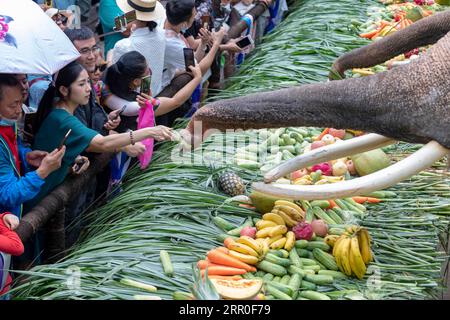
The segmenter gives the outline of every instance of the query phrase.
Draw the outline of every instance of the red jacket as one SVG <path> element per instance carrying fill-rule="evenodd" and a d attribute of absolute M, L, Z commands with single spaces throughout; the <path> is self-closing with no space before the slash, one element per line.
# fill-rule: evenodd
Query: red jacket
<path fill-rule="evenodd" d="M 23 244 L 21 240 L 18 236 L 16 232 L 12 231 L 4 224 L 3 220 L 3 216 L 10 213 L 4 213 L 0 215 L 0 251 L 4 253 L 16 256 L 23 254 L 24 250 Z M 10 283 L 11 285 L 12 279 L 10 275 L 9 275 L 4 289 L 0 292 L 0 296 L 9 291 Z"/>

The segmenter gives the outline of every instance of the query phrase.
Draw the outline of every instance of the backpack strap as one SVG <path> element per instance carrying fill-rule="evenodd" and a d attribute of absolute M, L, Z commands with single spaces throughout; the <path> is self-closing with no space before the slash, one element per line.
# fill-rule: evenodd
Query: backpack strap
<path fill-rule="evenodd" d="M 11 263 L 11 255 L 0 252 L 0 291 L 2 291 L 5 287 L 8 276 Z"/>

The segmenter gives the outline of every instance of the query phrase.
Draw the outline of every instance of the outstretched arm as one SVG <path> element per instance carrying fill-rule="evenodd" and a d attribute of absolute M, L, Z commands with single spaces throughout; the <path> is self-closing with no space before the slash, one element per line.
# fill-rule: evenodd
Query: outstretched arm
<path fill-rule="evenodd" d="M 334 74 L 338 73 L 343 77 L 346 70 L 353 68 L 360 68 L 371 67 L 384 62 L 401 54 L 422 46 L 430 45 L 435 43 L 450 31 L 450 10 L 433 15 L 418 21 L 405 29 L 396 32 L 384 38 L 366 46 L 350 51 L 339 58 L 334 62 L 330 76 L 330 80 Z"/>

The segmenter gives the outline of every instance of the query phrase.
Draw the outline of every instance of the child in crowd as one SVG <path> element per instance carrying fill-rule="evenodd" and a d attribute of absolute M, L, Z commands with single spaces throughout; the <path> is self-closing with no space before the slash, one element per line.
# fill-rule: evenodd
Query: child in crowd
<path fill-rule="evenodd" d="M 18 256 L 22 254 L 24 250 L 24 247 L 21 240 L 14 231 L 19 226 L 19 219 L 14 215 L 8 212 L 0 214 L 0 300 L 9 300 L 8 290 L 9 291 L 12 279 L 8 271 L 10 269 L 11 255 Z"/>

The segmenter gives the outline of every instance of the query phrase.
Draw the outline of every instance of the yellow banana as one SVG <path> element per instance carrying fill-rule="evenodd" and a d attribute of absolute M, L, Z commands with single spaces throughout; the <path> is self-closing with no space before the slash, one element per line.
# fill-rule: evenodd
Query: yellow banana
<path fill-rule="evenodd" d="M 258 231 L 257 230 L 256 237 L 257 238 L 265 238 L 269 237 L 269 234 L 272 228 L 275 228 L 273 227 L 269 227 L 262 229 Z"/>
<path fill-rule="evenodd" d="M 340 246 L 338 254 L 340 257 L 340 261 L 344 272 L 347 276 L 351 276 L 352 274 L 352 270 L 349 259 L 351 239 L 349 238 L 344 238 L 341 243 Z"/>
<path fill-rule="evenodd" d="M 260 255 L 262 254 L 263 247 L 261 243 L 260 243 L 254 239 L 248 236 L 242 236 L 235 241 L 238 243 L 240 243 L 246 245 L 254 250 Z"/>
<path fill-rule="evenodd" d="M 236 243 L 232 243 L 229 247 L 230 250 L 233 250 L 247 255 L 251 255 L 257 257 L 258 257 L 258 252 L 253 249 L 250 247 L 241 243 L 240 243 L 234 242 Z"/>
<path fill-rule="evenodd" d="M 229 255 L 239 260 L 248 264 L 255 264 L 259 262 L 259 260 L 257 257 L 250 255 L 243 254 L 239 252 L 233 251 L 235 250 L 230 250 L 229 253 Z"/>
<path fill-rule="evenodd" d="M 348 226 L 346 229 L 346 230 L 349 234 L 353 234 L 353 233 L 357 232 L 359 227 L 356 225 L 350 225 L 352 226 Z"/>
<path fill-rule="evenodd" d="M 273 209 L 272 212 L 273 213 L 277 215 L 281 218 L 282 218 L 285 223 L 287 227 L 292 227 L 296 225 L 297 225 L 297 221 L 294 220 L 290 218 L 287 214 L 282 211 L 277 209 Z"/>
<path fill-rule="evenodd" d="M 257 230 L 261 230 L 268 227 L 273 227 L 278 225 L 275 222 L 267 220 L 261 220 L 257 222 L 256 225 Z"/>
<path fill-rule="evenodd" d="M 288 230 L 286 226 L 284 225 L 278 225 L 280 226 L 273 227 L 270 232 L 269 235 L 271 237 L 273 237 L 279 235 L 285 235 Z"/>
<path fill-rule="evenodd" d="M 342 237 L 339 237 L 334 246 L 333 249 L 332 253 L 335 258 L 340 271 L 343 272 L 344 272 L 342 266 L 340 251 L 341 248 L 339 247 L 342 245 L 342 241 L 346 238 L 344 236 L 340 236 Z"/>
<path fill-rule="evenodd" d="M 334 247 L 334 246 L 336 242 L 339 238 L 339 236 L 337 235 L 328 235 L 324 238 L 324 242 L 330 246 L 330 247 Z"/>
<path fill-rule="evenodd" d="M 275 201 L 275 206 L 287 206 L 292 208 L 297 211 L 301 214 L 304 214 L 304 210 L 296 204 L 294 202 L 283 200 L 279 200 Z"/>
<path fill-rule="evenodd" d="M 276 249 L 274 250 L 281 249 L 283 248 L 285 244 L 287 239 L 284 237 L 274 242 L 270 245 L 270 249 Z"/>
<path fill-rule="evenodd" d="M 298 211 L 288 206 L 283 206 L 277 205 L 273 208 L 283 212 L 289 216 L 292 220 L 296 221 L 303 220 L 303 215 Z"/>
<path fill-rule="evenodd" d="M 362 228 L 359 233 L 358 238 L 360 250 L 363 260 L 366 265 L 370 263 L 373 259 L 372 253 L 371 250 L 371 243 L 370 236 L 367 229 L 366 228 Z"/>
<path fill-rule="evenodd" d="M 285 250 L 290 251 L 292 250 L 295 244 L 295 234 L 291 231 L 290 231 L 286 233 L 286 239 L 287 239 L 285 244 L 284 247 Z"/>
<path fill-rule="evenodd" d="M 358 239 L 357 237 L 353 237 L 352 239 L 351 237 L 350 253 L 351 259 L 351 267 L 353 271 L 357 278 L 361 280 L 364 276 L 366 272 L 366 266 L 361 255 L 361 253 L 359 247 Z"/>
<path fill-rule="evenodd" d="M 278 225 L 285 225 L 285 221 L 278 215 L 274 213 L 270 212 L 263 215 L 263 220 L 270 221 L 271 221 L 277 224 Z"/>
<path fill-rule="evenodd" d="M 269 240 L 266 241 L 269 246 L 274 242 L 282 238 L 284 236 L 281 234 L 278 235 L 273 237 L 266 238 Z"/>

